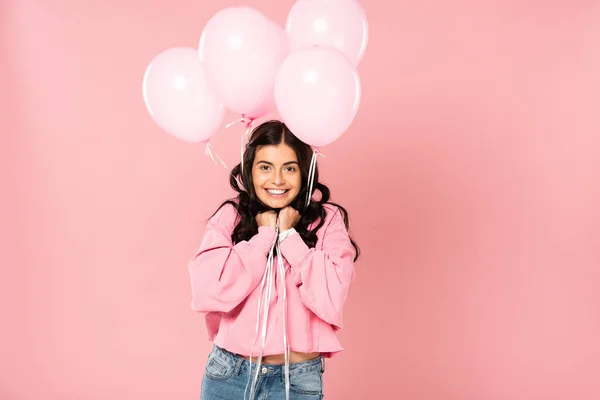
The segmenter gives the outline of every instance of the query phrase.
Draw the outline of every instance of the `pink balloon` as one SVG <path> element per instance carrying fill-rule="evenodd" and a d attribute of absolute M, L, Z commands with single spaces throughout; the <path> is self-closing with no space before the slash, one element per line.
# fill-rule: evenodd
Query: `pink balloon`
<path fill-rule="evenodd" d="M 143 80 L 143 96 L 145 104 L 152 118 L 162 129 L 176 137 L 188 142 L 204 142 L 214 135 L 223 121 L 225 110 L 221 101 L 209 88 L 201 63 L 196 50 L 192 48 L 182 47 L 176 47 L 164 51 L 154 57 L 147 67 Z"/>
<path fill-rule="evenodd" d="M 275 98 L 277 107 L 283 120 L 294 134 L 303 141 L 308 144 L 316 146 L 324 146 L 336 140 L 347 130 L 354 118 L 359 107 L 361 92 L 360 80 L 355 67 L 343 54 L 332 48 L 324 46 L 318 46 L 294 51 L 286 58 L 278 72 L 275 85 Z"/>
<path fill-rule="evenodd" d="M 289 13 L 286 23 L 286 30 L 292 51 L 298 49 L 315 45 L 325 45 L 333 47 L 341 51 L 357 66 L 364 55 L 368 40 L 368 28 L 366 16 L 358 1 L 346 0 L 299 0 L 294 3 Z"/>
<path fill-rule="evenodd" d="M 202 33 L 199 44 L 200 58 L 204 63 L 211 86 L 223 101 L 226 107 L 235 112 L 255 118 L 263 116 L 274 108 L 273 90 L 276 72 L 288 52 L 287 38 L 283 29 L 253 8 L 242 6 L 225 8 L 215 14 L 207 23 Z"/>

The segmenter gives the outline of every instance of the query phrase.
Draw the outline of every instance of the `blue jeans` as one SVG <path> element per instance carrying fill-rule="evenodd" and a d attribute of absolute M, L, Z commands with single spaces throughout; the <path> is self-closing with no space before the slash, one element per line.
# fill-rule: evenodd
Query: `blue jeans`
<path fill-rule="evenodd" d="M 202 383 L 201 400 L 244 400 L 245 391 L 248 400 L 253 376 L 250 377 L 250 385 L 248 379 L 250 372 L 250 362 L 245 359 L 215 345 L 208 358 Z M 290 364 L 289 374 L 290 378 L 290 400 L 323 400 L 323 383 L 322 379 L 324 370 L 323 355 L 316 359 Z M 277 365 L 261 364 L 255 394 L 255 400 L 285 400 L 285 374 L 283 365 Z M 252 376 L 256 372 L 256 363 L 252 362 Z"/>

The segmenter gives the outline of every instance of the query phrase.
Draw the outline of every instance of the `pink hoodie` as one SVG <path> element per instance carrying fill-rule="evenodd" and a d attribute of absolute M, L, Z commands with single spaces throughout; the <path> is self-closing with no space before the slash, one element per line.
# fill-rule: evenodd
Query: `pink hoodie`
<path fill-rule="evenodd" d="M 220 347 L 241 355 L 256 357 L 259 351 L 253 347 L 257 325 L 257 309 L 261 285 L 271 247 L 277 236 L 276 230 L 266 226 L 259 227 L 258 233 L 249 240 L 232 245 L 231 235 L 236 223 L 237 213 L 233 205 L 227 204 L 221 208 L 208 223 L 199 249 L 189 263 L 192 292 L 192 310 L 205 313 L 209 340 Z M 298 233 L 291 234 L 280 244 L 286 275 L 285 281 L 287 300 L 287 333 L 290 350 L 303 353 L 320 352 L 328 358 L 343 350 L 334 332 L 342 328 L 342 310 L 350 285 L 354 279 L 354 249 L 351 243 L 340 211 L 332 205 L 324 205 L 327 213 L 324 224 L 317 233 L 318 240 L 315 248 L 309 248 Z M 270 301 L 264 355 L 283 354 L 285 349 L 282 333 L 283 288 L 276 270 L 274 274 L 273 291 Z M 277 265 L 277 255 L 273 265 Z M 317 221 L 310 228 L 316 227 Z"/>

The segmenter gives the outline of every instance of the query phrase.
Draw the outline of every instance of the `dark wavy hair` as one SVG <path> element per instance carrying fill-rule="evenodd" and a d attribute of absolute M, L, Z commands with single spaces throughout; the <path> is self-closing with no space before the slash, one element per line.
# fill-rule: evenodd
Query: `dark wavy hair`
<path fill-rule="evenodd" d="M 227 204 L 234 206 L 239 214 L 239 218 L 232 234 L 232 242 L 235 244 L 251 238 L 258 233 L 258 227 L 255 217 L 258 213 L 273 210 L 260 201 L 255 192 L 252 177 L 252 169 L 256 152 L 263 146 L 285 144 L 289 145 L 296 153 L 301 173 L 301 188 L 297 197 L 289 204 L 300 213 L 301 217 L 295 228 L 309 248 L 314 248 L 317 241 L 316 232 L 323 226 L 326 215 L 326 211 L 323 205 L 328 204 L 338 208 L 342 214 L 346 228 L 349 229 L 348 213 L 344 207 L 330 201 L 330 191 L 327 186 L 319 182 L 318 168 L 316 168 L 314 177 L 313 194 L 317 191 L 321 194 L 317 199 L 312 199 L 309 206 L 305 209 L 308 186 L 308 178 L 313 149 L 294 135 L 282 121 L 273 120 L 262 123 L 253 130 L 243 156 L 243 174 L 242 172 L 241 163 L 234 167 L 230 176 L 230 185 L 238 194 L 236 198 L 229 199 L 222 203 L 217 211 Z M 355 250 L 355 262 L 360 254 L 360 249 L 354 240 L 350 238 L 352 244 Z M 308 230 L 309 226 L 318 219 L 320 221 L 312 230 Z M 238 179 L 242 181 L 243 189 L 240 185 Z"/>

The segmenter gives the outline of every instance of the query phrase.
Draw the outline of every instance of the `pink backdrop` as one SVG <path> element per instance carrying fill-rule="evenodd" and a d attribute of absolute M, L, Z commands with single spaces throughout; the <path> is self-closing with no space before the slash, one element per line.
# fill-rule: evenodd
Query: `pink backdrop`
<path fill-rule="evenodd" d="M 339 334 L 346 350 L 327 364 L 326 399 L 592 400 L 600 398 L 600 208 L 600 4 L 596 1 L 393 2 L 386 0 L 362 0 L 370 22 L 370 43 L 359 69 L 363 85 L 362 105 L 354 124 L 340 140 L 322 150 L 328 158 L 320 160 L 325 182 L 350 212 L 353 231 L 364 252 L 345 312 L 346 329 Z M 160 131 L 145 110 L 141 93 L 142 74 L 149 60 L 163 49 L 178 45 L 196 46 L 203 24 L 215 12 L 235 1 L 147 1 L 5 0 L 1 2 L 0 147 L 2 190 L 0 309 L 0 399 L 196 399 L 209 347 L 202 316 L 191 311 L 187 261 L 200 243 L 204 220 L 230 192 L 225 169 L 214 166 L 199 147 L 181 142 Z M 240 126 L 220 131 L 214 146 L 231 166 L 237 160 Z M 293 1 L 245 0 L 282 25 Z"/>

